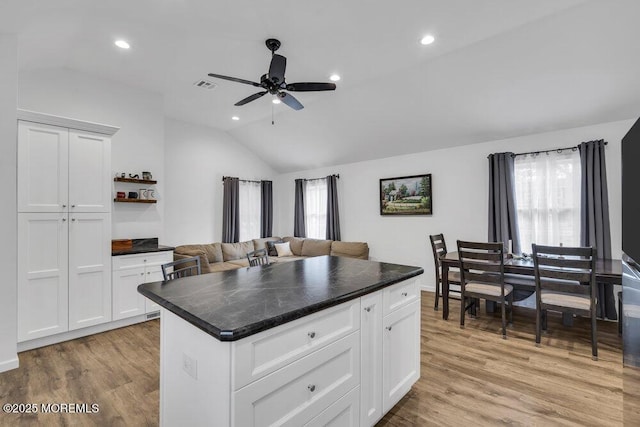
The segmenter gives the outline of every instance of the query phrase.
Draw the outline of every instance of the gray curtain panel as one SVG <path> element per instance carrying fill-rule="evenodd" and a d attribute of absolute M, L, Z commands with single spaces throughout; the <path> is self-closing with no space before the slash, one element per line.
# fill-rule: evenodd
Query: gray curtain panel
<path fill-rule="evenodd" d="M 517 216 L 515 195 L 514 158 L 514 154 L 510 152 L 504 153 L 496 153 L 488 156 L 489 162 L 489 201 L 488 224 L 488 242 L 503 242 L 506 252 L 508 249 L 508 240 L 512 240 L 512 251 L 517 254 L 521 254 Z"/>
<path fill-rule="evenodd" d="M 239 178 L 225 177 L 223 180 L 223 219 L 222 242 L 227 243 L 234 243 L 239 241 Z"/>
<path fill-rule="evenodd" d="M 263 238 L 272 236 L 273 215 L 273 202 L 272 181 L 261 181 L 261 237 Z"/>
<path fill-rule="evenodd" d="M 595 246 L 598 258 L 611 259 L 611 245 L 608 196 L 605 156 L 605 143 L 602 139 L 597 141 L 583 142 L 578 146 L 581 160 L 581 231 L 580 240 L 582 246 Z M 617 319 L 613 289 L 613 285 L 598 283 L 598 297 L 597 316 L 613 320 Z"/>
<path fill-rule="evenodd" d="M 306 233 L 304 209 L 304 186 L 305 182 L 304 179 L 295 179 L 295 190 L 294 233 L 294 237 L 306 237 Z"/>
<path fill-rule="evenodd" d="M 335 175 L 330 175 L 326 177 L 327 183 L 327 193 L 328 193 L 327 210 L 326 239 L 329 240 L 341 240 L 340 231 L 340 225 L 338 203 L 337 183 L 338 177 Z"/>

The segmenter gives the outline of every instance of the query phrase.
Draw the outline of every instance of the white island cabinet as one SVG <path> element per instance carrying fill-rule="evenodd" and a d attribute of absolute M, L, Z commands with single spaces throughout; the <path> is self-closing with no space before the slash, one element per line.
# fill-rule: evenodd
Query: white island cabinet
<path fill-rule="evenodd" d="M 416 279 L 411 278 L 390 286 L 235 341 L 220 341 L 167 309 L 163 309 L 161 327 L 161 391 L 160 418 L 162 426 L 234 426 L 241 427 L 264 426 L 370 426 L 380 420 L 420 377 L 420 297 Z"/>

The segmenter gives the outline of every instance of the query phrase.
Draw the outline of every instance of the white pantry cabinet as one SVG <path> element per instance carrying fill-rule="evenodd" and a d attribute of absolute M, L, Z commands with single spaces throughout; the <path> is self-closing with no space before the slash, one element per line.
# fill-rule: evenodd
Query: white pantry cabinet
<path fill-rule="evenodd" d="M 17 176 L 18 198 L 18 341 L 22 342 L 105 323 L 111 321 L 111 263 L 110 138 L 118 128 L 22 110 L 18 110 L 18 165 Z"/>
<path fill-rule="evenodd" d="M 162 251 L 137 254 L 113 256 L 112 288 L 113 296 L 113 320 L 118 320 L 160 310 L 160 306 L 145 297 L 136 290 L 140 284 L 152 282 L 162 281 L 163 277 L 161 268 L 162 264 L 173 262 L 173 251 Z"/>

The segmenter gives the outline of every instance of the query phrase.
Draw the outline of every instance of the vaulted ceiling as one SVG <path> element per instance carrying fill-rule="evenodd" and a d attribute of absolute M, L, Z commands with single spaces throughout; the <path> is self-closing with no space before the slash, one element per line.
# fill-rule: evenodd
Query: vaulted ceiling
<path fill-rule="evenodd" d="M 640 4 L 637 0 L 405 0 L 398 2 L 375 0 L 327 0 L 320 2 L 293 0 L 108 0 L 1 0 L 0 5 L 0 32 L 18 33 L 20 70 L 67 68 L 162 94 L 166 116 L 225 130 L 276 169 L 286 172 L 498 139 L 545 131 L 640 116 L 640 56 L 638 52 Z M 256 91 L 254 87 L 210 78 L 218 86 L 208 91 L 192 85 L 212 72 L 256 81 L 267 71 L 270 55 L 263 42 L 270 37 L 281 39 L 280 53 L 288 58 L 286 81 L 326 81 L 334 71 L 342 76 L 335 92 L 295 93 L 306 109 L 294 111 L 282 104 L 274 106 L 267 96 L 239 108 L 232 104 Z M 112 45 L 117 38 L 127 39 L 133 47 L 125 52 Z M 422 46 L 418 40 L 428 32 L 437 38 L 431 46 Z"/>

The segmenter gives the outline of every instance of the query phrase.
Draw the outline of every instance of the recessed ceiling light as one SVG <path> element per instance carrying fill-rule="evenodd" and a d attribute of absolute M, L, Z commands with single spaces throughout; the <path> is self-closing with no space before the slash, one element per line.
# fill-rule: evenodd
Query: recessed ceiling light
<path fill-rule="evenodd" d="M 424 45 L 428 45 L 432 44 L 435 40 L 435 37 L 432 35 L 425 35 L 421 40 L 421 44 Z"/>
<path fill-rule="evenodd" d="M 129 49 L 130 47 L 129 43 L 124 40 L 117 40 L 116 42 L 115 40 L 115 45 L 120 48 L 125 49 Z"/>
<path fill-rule="evenodd" d="M 239 117 L 238 116 L 234 116 L 233 115 L 232 120 L 237 121 L 239 120 Z"/>
<path fill-rule="evenodd" d="M 275 104 L 280 104 L 281 102 L 281 100 L 277 98 L 273 98 L 272 103 Z"/>
<path fill-rule="evenodd" d="M 332 74 L 329 78 L 330 80 L 335 82 L 340 80 L 342 78 L 337 74 Z"/>

